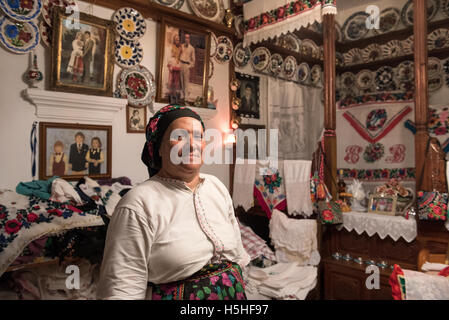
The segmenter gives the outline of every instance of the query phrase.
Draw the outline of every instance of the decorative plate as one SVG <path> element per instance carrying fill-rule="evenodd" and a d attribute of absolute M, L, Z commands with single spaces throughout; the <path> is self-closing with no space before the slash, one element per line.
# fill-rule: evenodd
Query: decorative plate
<path fill-rule="evenodd" d="M 217 38 L 217 48 L 215 56 L 215 60 L 219 63 L 223 64 L 229 61 L 232 57 L 234 48 L 232 42 L 228 37 L 224 36 L 221 36 Z"/>
<path fill-rule="evenodd" d="M 434 77 L 432 77 L 428 79 L 428 88 L 429 92 L 434 92 L 438 90 L 442 87 L 443 83 L 443 76 L 441 75 L 437 75 Z"/>
<path fill-rule="evenodd" d="M 449 0 L 443 0 L 443 3 L 441 4 L 442 8 L 441 7 L 442 11 L 446 17 L 449 17 Z"/>
<path fill-rule="evenodd" d="M 243 43 L 241 42 L 236 45 L 234 52 L 233 59 L 235 65 L 239 67 L 243 67 L 247 65 L 251 58 L 251 51 L 249 47 L 243 47 Z"/>
<path fill-rule="evenodd" d="M 395 90 L 396 86 L 394 80 L 394 72 L 392 67 L 388 66 L 384 66 L 380 68 L 379 68 L 376 73 L 375 78 L 376 89 L 380 91 L 386 91 Z"/>
<path fill-rule="evenodd" d="M 268 68 L 271 73 L 277 76 L 278 75 L 281 73 L 282 69 L 283 59 L 281 55 L 276 53 L 271 56 L 271 60 Z M 296 61 L 295 62 L 296 64 Z"/>
<path fill-rule="evenodd" d="M 61 7 L 65 8 L 73 6 L 73 7 L 77 6 L 74 0 L 43 0 L 42 13 L 42 15 L 44 19 L 48 26 L 52 27 L 53 12 L 53 8 L 56 7 Z"/>
<path fill-rule="evenodd" d="M 116 22 L 116 31 L 121 37 L 131 41 L 135 41 L 141 38 L 145 34 L 146 30 L 146 23 L 144 17 L 136 10 L 132 8 L 128 7 L 118 9 L 113 16 L 113 21 Z"/>
<path fill-rule="evenodd" d="M 154 1 L 165 6 L 170 7 L 176 9 L 180 9 L 184 3 L 185 0 L 152 0 Z"/>
<path fill-rule="evenodd" d="M 429 57 L 428 60 L 428 77 L 431 78 L 439 74 L 441 70 L 441 63 L 439 59 L 434 57 Z"/>
<path fill-rule="evenodd" d="M 428 50 L 439 49 L 449 46 L 449 29 L 440 28 L 431 32 L 428 36 L 428 42 L 427 40 L 428 46 Z"/>
<path fill-rule="evenodd" d="M 363 63 L 362 51 L 358 48 L 354 48 L 352 49 L 351 49 L 347 52 L 343 54 L 345 65 L 349 66 L 350 65 L 358 64 Z"/>
<path fill-rule="evenodd" d="M 212 59 L 210 59 L 209 62 L 209 75 L 208 77 L 209 79 L 212 78 L 214 71 L 214 65 Z"/>
<path fill-rule="evenodd" d="M 379 29 L 374 29 L 374 33 L 381 34 L 386 33 L 392 31 L 396 29 L 400 21 L 400 13 L 399 9 L 391 7 L 392 8 L 387 8 L 381 11 L 379 19 Z"/>
<path fill-rule="evenodd" d="M 352 41 L 360 39 L 364 37 L 369 31 L 366 27 L 366 20 L 369 16 L 369 14 L 363 11 L 359 11 L 351 15 L 345 22 L 342 28 L 342 33 L 346 40 Z"/>
<path fill-rule="evenodd" d="M 318 57 L 319 55 L 319 48 L 313 40 L 307 39 L 305 39 L 301 42 L 300 51 L 303 55 L 306 55 L 314 57 Z"/>
<path fill-rule="evenodd" d="M 356 76 L 352 73 L 350 72 L 346 72 L 342 74 L 340 84 L 341 82 L 341 88 L 344 90 L 353 90 L 354 88 L 357 84 Z"/>
<path fill-rule="evenodd" d="M 404 6 L 401 11 L 401 19 L 402 23 L 406 26 L 410 26 L 413 25 L 413 0 L 409 0 Z M 439 0 L 428 0 L 427 2 L 426 0 L 427 6 L 427 21 L 429 21 L 433 19 L 433 18 L 436 14 L 439 8 L 440 2 Z"/>
<path fill-rule="evenodd" d="M 211 33 L 210 42 L 210 57 L 214 57 L 216 55 L 217 51 L 217 38 L 214 33 Z"/>
<path fill-rule="evenodd" d="M 322 70 L 320 65 L 314 65 L 311 69 L 310 71 L 311 77 L 310 76 L 311 84 L 315 86 L 319 86 L 322 81 Z"/>
<path fill-rule="evenodd" d="M 396 78 L 400 84 L 401 83 L 406 82 L 415 80 L 414 79 L 414 62 L 409 60 L 401 62 L 397 67 L 396 70 Z"/>
<path fill-rule="evenodd" d="M 234 17 L 234 27 L 236 31 L 238 39 L 242 39 L 244 35 L 244 22 L 243 15 L 239 15 Z"/>
<path fill-rule="evenodd" d="M 300 52 L 301 44 L 301 42 L 299 38 L 295 35 L 291 33 L 287 33 L 289 34 L 282 35 L 276 38 L 275 44 L 291 51 L 298 52 Z"/>
<path fill-rule="evenodd" d="M 117 64 L 123 68 L 130 68 L 136 66 L 140 64 L 143 58 L 143 50 L 141 45 L 139 41 L 130 41 L 126 39 L 120 38 L 122 37 L 117 37 L 115 41 L 115 59 Z"/>
<path fill-rule="evenodd" d="M 392 40 L 390 41 L 384 45 L 382 47 L 383 56 L 386 57 L 395 57 L 400 56 L 404 53 L 403 52 L 401 41 L 397 40 Z"/>
<path fill-rule="evenodd" d="M 289 79 L 293 78 L 296 72 L 297 64 L 297 63 L 296 59 L 292 56 L 287 56 L 284 61 L 282 68 L 283 70 L 283 74 L 287 77 L 285 78 Z"/>
<path fill-rule="evenodd" d="M 13 20 L 6 16 L 0 17 L 0 40 L 6 48 L 15 53 L 22 54 L 27 53 L 33 50 L 38 44 L 40 39 L 39 30 L 37 26 L 33 22 L 29 21 L 28 22 L 24 21 L 20 22 Z"/>
<path fill-rule="evenodd" d="M 156 87 L 155 80 L 153 75 L 148 69 L 143 66 L 138 65 L 138 66 L 131 68 L 122 70 L 119 76 L 119 83 L 118 85 L 120 90 L 121 96 L 128 99 L 129 104 L 136 106 L 146 106 L 150 104 L 153 100 L 155 96 L 156 91 Z"/>
<path fill-rule="evenodd" d="M 217 22 L 221 24 L 225 14 L 224 4 L 223 6 L 223 0 L 188 0 L 188 3 L 193 12 L 199 17 L 205 19 Z"/>
<path fill-rule="evenodd" d="M 362 70 L 357 74 L 356 79 L 356 84 L 359 89 L 363 91 L 368 91 L 373 88 L 374 82 L 374 75 L 372 71 L 370 70 L 364 69 L 366 70 Z"/>
<path fill-rule="evenodd" d="M 380 60 L 383 58 L 383 55 L 381 46 L 375 43 L 373 43 L 364 48 L 362 52 L 363 61 L 366 62 L 370 62 Z"/>
<path fill-rule="evenodd" d="M 402 45 L 403 53 L 406 55 L 413 54 L 414 52 L 414 35 L 410 35 L 406 40 L 402 41 Z"/>
<path fill-rule="evenodd" d="M 38 17 L 41 12 L 42 8 L 42 0 L 0 0 L 0 7 L 6 15 L 13 19 L 17 21 L 30 21 Z"/>
<path fill-rule="evenodd" d="M 251 64 L 255 71 L 261 71 L 265 70 L 268 66 L 270 62 L 271 58 L 271 54 L 269 50 L 267 48 L 263 47 L 258 47 L 252 52 L 251 59 Z"/>
<path fill-rule="evenodd" d="M 344 66 L 344 58 L 342 54 L 338 52 L 334 53 L 336 54 L 336 62 L 337 66 Z"/>
<path fill-rule="evenodd" d="M 405 92 L 409 92 L 414 90 L 414 81 L 412 80 L 413 81 L 408 81 L 400 82 L 399 85 L 399 90 Z"/>
<path fill-rule="evenodd" d="M 298 73 L 298 79 L 300 83 L 304 84 L 308 83 L 310 76 L 310 68 L 309 66 L 305 61 L 298 66 L 298 70 L 297 75 Z"/>
<path fill-rule="evenodd" d="M 52 43 L 52 28 L 47 25 L 45 21 L 46 20 L 41 20 L 39 24 L 40 37 L 42 42 L 48 47 L 51 47 Z"/>

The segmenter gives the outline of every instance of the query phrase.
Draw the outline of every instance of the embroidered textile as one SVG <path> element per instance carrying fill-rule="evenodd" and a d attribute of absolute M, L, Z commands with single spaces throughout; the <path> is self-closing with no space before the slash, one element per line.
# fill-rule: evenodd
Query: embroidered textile
<path fill-rule="evenodd" d="M 284 160 L 285 190 L 288 203 L 288 213 L 291 215 L 297 215 L 301 214 L 308 217 L 313 214 L 313 207 L 310 194 L 311 172 L 312 162 L 308 160 Z"/>
<path fill-rule="evenodd" d="M 245 211 L 249 210 L 254 204 L 254 198 L 253 194 L 256 170 L 256 163 L 249 163 L 248 160 L 241 160 L 245 162 L 240 164 L 240 160 L 236 160 L 235 168 L 234 173 L 233 196 L 232 196 L 234 207 L 242 206 Z"/>
<path fill-rule="evenodd" d="M 338 172 L 342 172 L 343 179 L 356 179 L 360 180 L 381 181 L 385 181 L 394 178 L 402 180 L 415 180 L 415 168 L 388 169 L 384 169 L 338 169 Z"/>

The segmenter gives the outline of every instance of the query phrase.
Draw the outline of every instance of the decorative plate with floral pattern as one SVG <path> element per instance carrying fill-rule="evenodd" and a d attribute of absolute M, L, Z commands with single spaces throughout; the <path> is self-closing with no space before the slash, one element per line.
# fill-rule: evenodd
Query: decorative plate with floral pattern
<path fill-rule="evenodd" d="M 250 60 L 251 56 L 251 51 L 249 47 L 243 47 L 243 43 L 241 42 L 236 45 L 234 52 L 233 61 L 234 59 L 234 64 L 239 67 L 243 67 L 247 65 Z"/>
<path fill-rule="evenodd" d="M 6 15 L 13 19 L 17 21 L 30 21 L 38 17 L 41 12 L 42 8 L 42 0 L 0 0 L 0 7 Z"/>
<path fill-rule="evenodd" d="M 322 82 L 322 70 L 320 65 L 314 65 L 311 69 L 310 73 L 311 73 L 310 79 L 311 84 L 315 86 L 320 86 L 320 85 Z"/>
<path fill-rule="evenodd" d="M 0 40 L 5 47 L 11 51 L 15 53 L 22 54 L 27 53 L 31 51 L 38 45 L 40 38 L 39 29 L 33 22 L 29 21 L 22 21 L 20 22 L 13 20 L 6 16 L 0 17 Z"/>
<path fill-rule="evenodd" d="M 412 81 L 414 80 L 414 62 L 409 60 L 400 63 L 396 69 L 396 78 L 398 81 L 400 83 Z"/>
<path fill-rule="evenodd" d="M 397 40 L 392 40 L 390 41 L 384 45 L 382 47 L 383 56 L 386 57 L 395 57 L 400 56 L 404 53 L 403 52 L 401 41 Z"/>
<path fill-rule="evenodd" d="M 251 59 L 251 64 L 255 71 L 262 71 L 266 69 L 270 63 L 271 59 L 271 54 L 269 50 L 267 48 L 263 47 L 258 47 L 252 52 Z"/>
<path fill-rule="evenodd" d="M 170 7 L 176 9 L 180 9 L 184 3 L 185 0 L 152 0 L 154 1 L 165 6 Z"/>
<path fill-rule="evenodd" d="M 71 7 L 75 7 L 76 5 L 75 1 L 73 0 L 43 0 L 42 15 L 44 19 L 48 26 L 52 27 L 53 12 L 53 8 L 56 7 L 60 7 L 64 8 Z"/>
<path fill-rule="evenodd" d="M 381 34 L 389 32 L 395 30 L 399 24 L 400 20 L 400 13 L 399 9 L 391 7 L 385 9 L 381 11 L 379 19 L 379 29 L 374 29 L 374 33 Z"/>
<path fill-rule="evenodd" d="M 369 14 L 363 11 L 359 11 L 351 15 L 345 22 L 342 28 L 342 33 L 346 40 L 351 41 L 357 40 L 365 37 L 369 30 L 367 29 L 366 24 L 366 20 L 369 16 Z"/>
<path fill-rule="evenodd" d="M 303 55 L 313 56 L 312 57 L 318 58 L 320 53 L 320 49 L 319 48 L 313 40 L 309 39 L 305 39 L 301 42 L 300 51 Z"/>
<path fill-rule="evenodd" d="M 277 76 L 278 75 L 282 72 L 283 59 L 281 55 L 276 53 L 272 55 L 271 56 L 271 61 L 269 65 L 269 70 L 272 74 Z"/>
<path fill-rule="evenodd" d="M 336 54 L 336 62 L 337 66 L 342 66 L 346 65 L 344 63 L 344 58 L 342 54 L 338 52 L 334 53 Z"/>
<path fill-rule="evenodd" d="M 224 36 L 221 36 L 217 38 L 217 48 L 215 56 L 215 60 L 219 63 L 223 64 L 229 61 L 232 57 L 234 48 L 232 42 L 228 37 Z"/>
<path fill-rule="evenodd" d="M 353 73 L 349 72 L 346 72 L 341 75 L 341 79 L 340 83 L 341 85 L 341 89 L 346 90 L 352 90 L 357 86 L 357 82 L 356 77 Z"/>
<path fill-rule="evenodd" d="M 404 6 L 401 11 L 401 19 L 402 23 L 406 26 L 410 26 L 413 25 L 413 0 L 409 0 Z M 433 19 L 433 18 L 436 14 L 439 8 L 440 4 L 439 0 L 428 0 L 427 2 L 426 0 L 427 6 L 427 21 L 429 21 Z"/>
<path fill-rule="evenodd" d="M 298 52 L 300 52 L 301 45 L 301 41 L 297 36 L 292 33 L 287 34 L 276 37 L 275 44 L 291 51 Z"/>
<path fill-rule="evenodd" d="M 441 74 L 437 74 L 432 77 L 429 77 L 428 82 L 428 88 L 429 92 L 434 92 L 438 90 L 442 87 L 443 83 L 443 77 Z"/>
<path fill-rule="evenodd" d="M 370 70 L 364 69 L 366 70 L 362 70 L 357 74 L 356 79 L 356 81 L 357 87 L 361 90 L 365 92 L 371 90 L 374 84 L 374 75 L 372 71 Z"/>
<path fill-rule="evenodd" d="M 284 61 L 283 66 L 283 73 L 287 79 L 289 79 L 293 78 L 296 72 L 297 64 L 297 63 L 296 59 L 292 56 L 287 56 Z"/>
<path fill-rule="evenodd" d="M 141 45 L 139 41 L 130 41 L 121 37 L 117 37 L 115 41 L 115 59 L 117 64 L 123 68 L 129 68 L 134 67 L 140 64 L 143 58 L 143 50 Z"/>
<path fill-rule="evenodd" d="M 406 40 L 402 41 L 402 47 L 404 55 L 406 55 L 413 54 L 414 50 L 414 35 L 410 35 Z"/>
<path fill-rule="evenodd" d="M 434 57 L 429 57 L 428 60 L 428 74 L 429 78 L 430 78 L 439 74 L 441 70 L 441 63 L 439 59 Z"/>
<path fill-rule="evenodd" d="M 309 82 L 310 74 L 310 68 L 309 66 L 305 61 L 298 66 L 298 81 L 303 84 L 307 84 Z"/>
<path fill-rule="evenodd" d="M 52 41 L 52 29 L 46 24 L 45 20 L 41 20 L 39 24 L 40 37 L 42 42 L 48 47 L 51 47 Z"/>
<path fill-rule="evenodd" d="M 156 90 L 156 86 L 154 77 L 150 71 L 143 66 L 138 66 L 122 70 L 119 76 L 118 82 L 118 86 L 122 97 L 127 98 L 130 105 L 135 106 L 146 106 L 150 104 L 153 100 L 155 96 Z"/>
<path fill-rule="evenodd" d="M 362 52 L 363 61 L 366 62 L 370 62 L 380 60 L 383 58 L 383 55 L 381 46 L 375 43 L 373 43 L 364 48 Z"/>
<path fill-rule="evenodd" d="M 394 71 L 392 67 L 388 66 L 383 66 L 377 70 L 375 77 L 375 83 L 377 88 L 376 89 L 380 91 L 386 91 L 395 90 L 396 86 L 394 80 Z"/>
<path fill-rule="evenodd" d="M 116 22 L 116 30 L 119 35 L 123 38 L 131 41 L 135 41 L 141 38 L 145 34 L 146 30 L 146 23 L 144 17 L 136 10 L 132 8 L 128 7 L 118 9 L 113 16 L 113 21 Z"/>
<path fill-rule="evenodd" d="M 190 7 L 195 14 L 197 16 L 201 18 L 221 23 L 224 17 L 225 13 L 224 5 L 223 4 L 223 0 L 187 0 Z"/>
<path fill-rule="evenodd" d="M 444 28 L 440 28 L 431 32 L 428 36 L 428 50 L 439 49 L 449 46 L 449 30 Z"/>
<path fill-rule="evenodd" d="M 352 49 L 351 49 L 347 52 L 343 54 L 345 65 L 350 66 L 348 65 L 353 65 L 363 63 L 362 51 L 358 48 L 354 48 Z"/>

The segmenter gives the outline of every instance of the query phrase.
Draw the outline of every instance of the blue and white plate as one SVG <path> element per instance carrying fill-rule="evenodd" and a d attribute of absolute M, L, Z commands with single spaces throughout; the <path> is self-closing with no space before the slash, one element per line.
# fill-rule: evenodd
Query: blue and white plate
<path fill-rule="evenodd" d="M 358 40 L 366 36 L 369 31 L 366 26 L 366 20 L 370 15 L 364 11 L 360 11 L 351 15 L 345 22 L 342 28 L 342 33 L 346 40 L 351 41 Z"/>
<path fill-rule="evenodd" d="M 115 59 L 117 64 L 123 68 L 129 68 L 134 67 L 140 64 L 143 58 L 143 50 L 141 45 L 139 41 L 130 41 L 124 38 L 118 37 L 115 41 Z"/>
<path fill-rule="evenodd" d="M 217 38 L 217 48 L 216 50 L 215 59 L 218 63 L 223 64 L 227 62 L 231 59 L 232 59 L 233 53 L 234 48 L 232 42 L 228 37 L 224 36 L 221 36 Z"/>
<path fill-rule="evenodd" d="M 251 51 L 249 47 L 243 47 L 243 43 L 241 42 L 236 45 L 234 52 L 233 59 L 235 65 L 239 67 L 243 67 L 247 65 L 251 57 Z"/>
<path fill-rule="evenodd" d="M 113 17 L 113 21 L 116 22 L 116 31 L 121 37 L 131 41 L 135 41 L 141 38 L 145 34 L 146 30 L 146 23 L 144 17 L 136 10 L 127 6 L 116 11 Z"/>
<path fill-rule="evenodd" d="M 0 17 L 0 40 L 3 45 L 9 50 L 15 53 L 22 54 L 27 53 L 31 51 L 38 45 L 40 38 L 39 30 L 36 24 L 32 22 L 21 21 L 21 22 L 13 20 L 6 16 Z"/>
<path fill-rule="evenodd" d="M 0 7 L 5 13 L 7 15 L 11 18 L 18 21 L 30 21 L 36 18 L 40 15 L 42 8 L 42 0 L 0 0 Z"/>
<path fill-rule="evenodd" d="M 180 9 L 184 3 L 185 0 L 155 0 L 153 1 L 159 4 L 163 4 L 162 5 L 176 9 Z"/>
<path fill-rule="evenodd" d="M 250 62 L 254 70 L 258 71 L 262 71 L 266 69 L 270 63 L 271 59 L 271 54 L 269 50 L 267 48 L 263 47 L 257 47 L 252 53 Z"/>
<path fill-rule="evenodd" d="M 300 64 L 297 69 L 298 69 L 298 81 L 303 84 L 304 84 L 308 83 L 310 76 L 310 69 L 309 65 L 305 62 L 304 62 Z"/>

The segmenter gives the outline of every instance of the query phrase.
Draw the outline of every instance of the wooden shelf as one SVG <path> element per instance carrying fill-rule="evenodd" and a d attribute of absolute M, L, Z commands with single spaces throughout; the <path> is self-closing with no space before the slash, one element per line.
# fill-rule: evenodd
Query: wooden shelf
<path fill-rule="evenodd" d="M 323 61 L 313 58 L 310 56 L 304 55 L 300 53 L 289 50 L 280 46 L 275 45 L 272 43 L 268 41 L 264 41 L 256 44 L 251 44 L 250 49 L 251 47 L 251 51 L 253 51 L 258 47 L 266 47 L 271 53 L 272 54 L 277 53 L 281 55 L 284 60 L 287 56 L 292 56 L 296 58 L 298 64 L 303 63 L 301 62 L 306 62 L 310 65 L 313 65 L 318 64 L 322 66 L 323 65 Z"/>
<path fill-rule="evenodd" d="M 341 43 L 339 42 L 336 43 L 336 51 L 342 53 L 346 52 L 353 48 L 358 48 L 363 49 L 369 45 L 375 43 L 381 45 L 386 43 L 392 40 L 405 40 L 414 33 L 413 26 L 411 26 L 400 30 L 396 30 L 388 33 L 382 34 L 367 38 L 364 38 L 359 40 Z M 436 29 L 443 27 L 449 28 L 449 18 L 441 20 L 428 23 L 428 33 L 430 33 Z"/>

